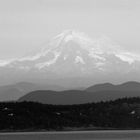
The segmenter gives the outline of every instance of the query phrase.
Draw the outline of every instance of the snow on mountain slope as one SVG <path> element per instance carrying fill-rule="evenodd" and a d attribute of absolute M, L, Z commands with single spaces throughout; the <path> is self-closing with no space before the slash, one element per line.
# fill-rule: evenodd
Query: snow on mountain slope
<path fill-rule="evenodd" d="M 12 72 L 21 73 L 25 76 L 28 74 L 33 75 L 34 78 L 37 74 L 39 78 L 42 74 L 50 77 L 56 75 L 63 76 L 63 77 L 67 76 L 71 77 L 72 76 L 84 76 L 89 75 L 94 77 L 102 74 L 104 75 L 112 73 L 118 73 L 122 74 L 132 72 L 138 71 L 140 67 L 140 56 L 124 50 L 119 46 L 112 42 L 109 38 L 105 37 L 98 39 L 92 39 L 83 33 L 71 30 L 66 30 L 52 39 L 48 43 L 45 47 L 35 54 L 30 56 L 17 59 L 14 59 L 10 61 L 0 61 L 0 72 L 3 69 L 7 71 L 12 70 Z"/>

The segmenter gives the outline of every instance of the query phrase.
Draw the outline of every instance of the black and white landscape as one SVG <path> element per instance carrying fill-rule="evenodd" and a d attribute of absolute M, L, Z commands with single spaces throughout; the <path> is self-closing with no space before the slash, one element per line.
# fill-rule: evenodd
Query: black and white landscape
<path fill-rule="evenodd" d="M 137 0 L 119 0 L 115 1 L 111 0 L 23 0 L 7 0 L 5 1 L 0 1 L 0 132 L 31 131 L 45 131 L 102 130 L 117 130 L 140 129 L 140 42 L 139 38 L 140 34 L 140 2 Z M 89 140 L 93 138 L 86 134 L 83 135 Z M 127 138 L 133 136 L 126 132 Z M 106 138 L 103 133 L 102 140 Z M 114 135 L 117 139 L 126 137 L 118 137 Z M 0 133 L 0 138 L 4 139 Z M 13 137 L 15 140 L 19 137 Z M 28 140 L 31 137 L 27 136 Z M 69 138 L 71 140 L 75 137 Z M 59 137 L 58 139 L 64 139 Z"/>

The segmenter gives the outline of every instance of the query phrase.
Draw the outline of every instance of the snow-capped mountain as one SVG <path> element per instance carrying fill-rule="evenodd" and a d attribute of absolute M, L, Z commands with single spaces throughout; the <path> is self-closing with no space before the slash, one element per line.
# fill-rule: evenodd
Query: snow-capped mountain
<path fill-rule="evenodd" d="M 134 73 L 138 73 L 140 66 L 140 56 L 124 50 L 118 45 L 114 43 L 108 38 L 92 39 L 83 33 L 71 30 L 67 30 L 58 35 L 50 40 L 40 51 L 33 55 L 26 57 L 15 59 L 8 61 L 0 61 L 0 73 L 1 71 L 0 77 L 4 77 L 7 81 L 9 78 L 14 79 L 19 79 L 21 80 L 25 78 L 33 79 L 31 78 L 48 79 L 46 78 L 53 79 L 58 78 L 85 77 L 89 77 L 95 79 L 104 79 L 104 77 L 109 78 L 113 75 L 117 77 L 119 76 L 126 75 L 126 78 L 130 74 Z"/>

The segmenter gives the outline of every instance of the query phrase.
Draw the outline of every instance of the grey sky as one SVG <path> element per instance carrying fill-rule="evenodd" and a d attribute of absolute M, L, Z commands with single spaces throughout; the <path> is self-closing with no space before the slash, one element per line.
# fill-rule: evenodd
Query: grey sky
<path fill-rule="evenodd" d="M 95 37 L 103 35 L 108 36 L 117 43 L 122 46 L 133 51 L 140 53 L 140 1 L 138 0 L 0 0 L 0 58 L 6 58 L 19 57 L 29 53 L 29 52 L 38 48 L 43 44 L 50 38 L 67 29 L 73 29 L 78 30 L 84 32 L 90 36 Z"/>

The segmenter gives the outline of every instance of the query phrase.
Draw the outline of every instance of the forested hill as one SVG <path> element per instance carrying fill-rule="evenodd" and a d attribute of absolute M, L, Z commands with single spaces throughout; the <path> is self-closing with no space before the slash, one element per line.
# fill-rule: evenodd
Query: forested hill
<path fill-rule="evenodd" d="M 44 130 L 59 130 L 76 129 L 82 128 L 85 129 L 91 128 L 92 129 L 96 129 L 100 128 L 105 129 L 131 129 L 140 128 L 140 98 L 136 97 L 134 98 L 126 98 L 118 99 L 113 101 L 93 103 L 84 104 L 76 105 L 50 105 L 33 102 L 1 102 L 0 105 L 0 130 L 3 131 L 21 131 L 23 130 L 28 131 L 32 131 L 37 130 L 35 131 Z"/>

